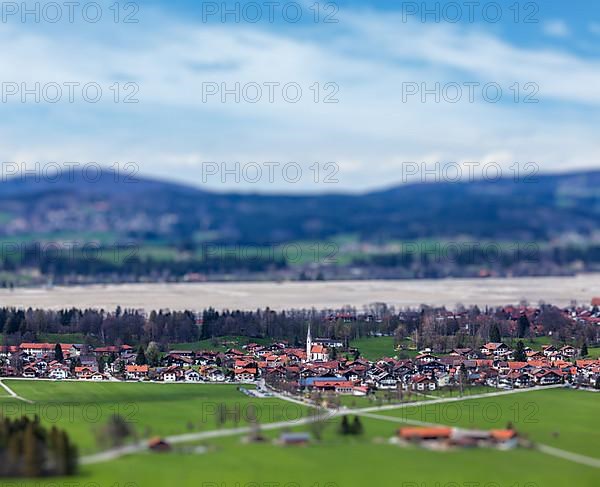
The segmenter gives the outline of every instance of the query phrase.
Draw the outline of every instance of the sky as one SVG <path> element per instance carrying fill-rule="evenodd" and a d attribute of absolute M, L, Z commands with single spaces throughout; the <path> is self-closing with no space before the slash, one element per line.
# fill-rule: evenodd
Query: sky
<path fill-rule="evenodd" d="M 71 10 L 61 2 L 28 2 L 31 13 L 25 13 L 20 2 L 1 2 L 0 23 L 0 143 L 3 178 L 14 174 L 15 168 L 41 171 L 53 163 L 99 164 L 129 174 L 157 177 L 218 191 L 271 192 L 362 192 L 414 181 L 528 176 L 532 174 L 600 168 L 600 3 L 587 0 L 411 2 L 383 1 L 214 2 L 149 0 L 142 2 L 81 2 Z"/>

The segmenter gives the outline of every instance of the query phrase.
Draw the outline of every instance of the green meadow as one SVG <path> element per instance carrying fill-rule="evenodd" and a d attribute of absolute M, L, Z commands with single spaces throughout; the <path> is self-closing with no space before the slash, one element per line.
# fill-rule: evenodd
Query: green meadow
<path fill-rule="evenodd" d="M 30 404 L 0 395 L 0 413 L 7 416 L 38 415 L 44 424 L 50 425 L 55 424 L 69 432 L 78 446 L 81 454 L 87 454 L 103 449 L 103 445 L 97 443 L 97 433 L 108 421 L 112 415 L 117 414 L 124 418 L 133 428 L 138 438 L 181 434 L 191 432 L 213 430 L 222 427 L 246 426 L 253 414 L 263 423 L 299 418 L 305 413 L 305 407 L 274 398 L 257 398 L 246 395 L 239 391 L 237 385 L 221 384 L 186 384 L 104 382 L 98 383 L 70 381 L 39 381 L 5 380 L 6 384 L 19 395 L 34 402 Z M 217 411 L 222 403 L 227 413 L 223 424 L 219 426 Z"/>
<path fill-rule="evenodd" d="M 508 451 L 477 449 L 438 452 L 389 444 L 388 439 L 393 435 L 397 425 L 385 421 L 364 419 L 365 434 L 361 439 L 342 437 L 336 433 L 337 420 L 327 425 L 321 442 L 302 447 L 281 447 L 268 440 L 260 444 L 247 444 L 239 437 L 224 438 L 201 443 L 205 448 L 205 453 L 197 453 L 191 448 L 177 446 L 171 453 L 144 453 L 121 458 L 113 461 L 83 467 L 77 480 L 96 483 L 101 486 L 122 485 L 130 483 L 140 486 L 163 485 L 237 487 L 252 483 L 261 487 L 266 484 L 293 485 L 297 487 L 349 487 L 370 485 L 411 487 L 485 485 L 508 487 L 527 485 L 538 487 L 553 486 L 565 486 L 591 487 L 597 485 L 598 470 L 546 455 L 535 450 L 523 449 Z M 278 432 L 268 432 L 269 438 L 278 436 Z"/>
<path fill-rule="evenodd" d="M 382 412 L 380 414 L 397 418 L 469 428 L 504 428 L 510 423 L 522 434 L 526 435 L 533 441 L 584 455 L 600 458 L 600 396 L 593 392 L 563 389 L 549 389 L 485 398 L 478 398 L 455 402 L 438 404 L 431 404 Z"/>
<path fill-rule="evenodd" d="M 283 430 L 263 430 L 264 442 L 250 444 L 241 436 L 214 438 L 188 444 L 176 444 L 169 453 L 139 453 L 103 463 L 82 466 L 79 475 L 63 482 L 93 482 L 100 486 L 134 484 L 138 487 L 161 485 L 239 487 L 251 482 L 260 487 L 264 484 L 293 485 L 297 487 L 347 487 L 371 485 L 413 487 L 488 484 L 500 487 L 523 486 L 566 486 L 591 487 L 598 484 L 599 469 L 551 456 L 534 449 L 519 448 L 515 450 L 471 449 L 439 452 L 390 444 L 389 440 L 406 419 L 490 429 L 504 427 L 510 420 L 518 430 L 535 441 L 598 458 L 599 430 L 597 408 L 599 396 L 583 391 L 553 389 L 495 397 L 470 399 L 448 403 L 455 408 L 443 410 L 428 401 L 411 408 L 378 412 L 391 420 L 362 417 L 364 433 L 358 437 L 339 435 L 339 417 L 327 420 L 321 427 L 321 439 L 306 446 L 284 447 L 273 443 Z M 217 429 L 213 409 L 208 406 L 221 403 L 229 407 L 251 403 L 257 407 L 262 424 L 307 414 L 304 408 L 272 398 L 259 399 L 246 396 L 231 385 L 54 382 L 12 381 L 5 382 L 19 394 L 37 403 L 26 407 L 39 407 L 45 404 L 79 403 L 74 419 L 62 420 L 61 425 L 70 431 L 76 442 L 89 450 L 95 450 L 93 425 L 83 419 L 85 405 L 98 405 L 109 415 L 117 405 L 137 404 L 135 428 L 142 433 L 149 427 L 155 436 Z M 313 425 L 294 426 L 293 431 L 309 431 L 314 437 L 316 429 Z M 0 406 L 13 405 L 18 401 L 0 396 Z M 36 482 L 18 482 L 21 487 L 34 486 Z M 457 411 L 463 411 L 463 418 L 455 418 Z M 224 428 L 235 426 L 229 419 Z"/>
<path fill-rule="evenodd" d="M 598 470 L 553 458 L 533 450 L 519 451 L 468 450 L 445 452 L 434 452 L 411 448 L 402 448 L 373 440 L 353 441 L 326 441 L 322 444 L 305 447 L 282 447 L 271 444 L 250 445 L 234 440 L 213 443 L 214 449 L 202 454 L 143 454 L 117 460 L 106 465 L 100 464 L 84 469 L 84 476 L 102 485 L 111 485 L 115 482 L 134 482 L 141 486 L 152 485 L 182 485 L 187 486 L 214 483 L 220 486 L 234 486 L 252 482 L 263 484 L 295 485 L 300 487 L 396 486 L 472 485 L 476 483 L 507 487 L 518 485 L 591 487 L 597 485 Z"/>

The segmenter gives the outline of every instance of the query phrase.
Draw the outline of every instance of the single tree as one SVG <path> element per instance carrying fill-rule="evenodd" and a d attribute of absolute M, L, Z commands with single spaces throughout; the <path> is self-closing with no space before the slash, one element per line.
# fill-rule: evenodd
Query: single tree
<path fill-rule="evenodd" d="M 359 417 L 360 416 L 355 416 L 351 427 L 351 434 L 356 435 L 362 435 L 364 431 L 364 429 Z"/>
<path fill-rule="evenodd" d="M 497 323 L 493 323 L 490 328 L 489 336 L 490 338 L 490 342 L 497 343 L 501 342 L 501 336 L 500 329 Z"/>
<path fill-rule="evenodd" d="M 339 429 L 339 433 L 342 435 L 348 435 L 350 432 L 350 424 L 346 415 L 344 415 L 340 423 Z"/>
<path fill-rule="evenodd" d="M 523 338 L 528 334 L 530 327 L 530 323 L 528 318 L 526 314 L 522 314 L 519 319 L 518 324 L 518 336 L 519 338 Z"/>
<path fill-rule="evenodd" d="M 157 367 L 160 362 L 160 351 L 158 345 L 154 342 L 150 342 L 147 348 L 145 353 L 148 364 L 153 367 Z"/>
<path fill-rule="evenodd" d="M 514 354 L 514 360 L 520 362 L 526 362 L 527 360 L 525 349 L 523 342 L 520 339 L 517 343 L 516 348 Z"/>
<path fill-rule="evenodd" d="M 65 362 L 64 361 L 64 356 L 62 350 L 62 348 L 59 343 L 56 343 L 55 345 L 54 352 L 54 356 L 55 360 L 61 363 Z"/>
<path fill-rule="evenodd" d="M 144 350 L 142 346 L 140 346 L 136 357 L 136 365 L 146 365 L 147 362 Z"/>

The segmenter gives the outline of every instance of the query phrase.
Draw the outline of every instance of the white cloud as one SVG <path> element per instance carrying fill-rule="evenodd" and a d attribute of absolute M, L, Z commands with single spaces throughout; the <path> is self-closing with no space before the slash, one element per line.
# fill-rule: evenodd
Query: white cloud
<path fill-rule="evenodd" d="M 47 81 L 96 81 L 107 87 L 117 78 L 139 83 L 139 105 L 116 105 L 106 99 L 98 106 L 82 103 L 38 107 L 47 118 L 34 120 L 11 116 L 0 122 L 0 139 L 8 155 L 29 153 L 40 159 L 119 161 L 137 161 L 144 173 L 201 184 L 199 169 L 205 161 L 296 161 L 307 170 L 316 161 L 337 161 L 340 167 L 338 188 L 358 189 L 382 186 L 402 181 L 399 169 L 404 161 L 497 161 L 505 167 L 516 161 L 536 161 L 543 170 L 569 169 L 593 164 L 600 149 L 596 134 L 600 63 L 563 52 L 520 48 L 474 27 L 407 24 L 394 14 L 344 10 L 338 27 L 330 26 L 325 42 L 296 27 L 285 32 L 238 24 L 198 25 L 164 16 L 154 24 L 132 29 L 131 41 L 118 46 L 82 37 L 75 43 L 66 37 L 0 28 L 0 42 L 12 48 L 0 51 L 0 63 L 4 68 L 4 80 Z M 504 103 L 467 103 L 465 89 L 461 103 L 421 103 L 418 97 L 402 102 L 402 85 L 408 81 L 428 84 L 471 81 L 497 83 L 502 87 Z M 275 103 L 266 102 L 266 87 L 261 103 L 221 103 L 217 96 L 204 103 L 201 95 L 203 82 L 234 83 L 297 82 L 304 91 L 299 103 L 286 103 L 277 89 Z M 315 81 L 319 82 L 322 99 L 325 81 L 339 84 L 338 104 L 313 103 Z M 539 85 L 539 104 L 512 103 L 514 82 L 518 82 L 520 99 L 532 91 L 523 86 L 530 81 Z M 303 184 L 261 185 L 262 190 L 330 190 L 307 179 Z M 29 108 L 13 102 L 4 106 L 14 116 Z M 227 189 L 258 189 L 256 185 L 244 188 L 231 182 Z"/>
<path fill-rule="evenodd" d="M 543 23 L 543 29 L 545 34 L 552 37 L 564 38 L 570 36 L 570 30 L 567 24 L 563 20 L 559 20 L 555 19 Z"/>

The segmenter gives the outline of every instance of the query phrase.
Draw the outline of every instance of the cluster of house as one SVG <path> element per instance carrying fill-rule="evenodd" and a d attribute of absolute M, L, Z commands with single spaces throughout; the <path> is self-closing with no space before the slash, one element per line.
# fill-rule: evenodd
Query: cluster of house
<path fill-rule="evenodd" d="M 291 392 L 330 392 L 363 396 L 375 390 L 385 390 L 425 392 L 448 386 L 486 385 L 503 388 L 518 388 L 566 383 L 579 387 L 597 388 L 600 383 L 600 360 L 577 359 L 578 350 L 570 346 L 558 348 L 548 344 L 540 351 L 525 348 L 526 361 L 514 361 L 514 352 L 505 343 L 487 343 L 478 350 L 463 348 L 453 350 L 450 354 L 439 356 L 427 350 L 410 359 L 382 358 L 374 362 L 361 358 L 330 358 L 330 349 L 342 347 L 342 342 L 330 339 L 313 339 L 308 332 L 306 349 L 291 347 L 284 343 L 274 343 L 270 345 L 248 344 L 239 349 L 230 349 L 224 352 L 172 350 L 162 355 L 156 367 L 136 364 L 137 352 L 129 345 L 92 348 L 74 344 L 60 344 L 63 357 L 61 362 L 56 360 L 55 345 L 46 343 L 23 343 L 19 346 L 0 348 L 1 367 L 0 372 L 3 376 L 21 376 L 27 378 L 102 380 L 151 380 L 169 382 L 252 382 L 263 378 L 267 383 Z"/>

